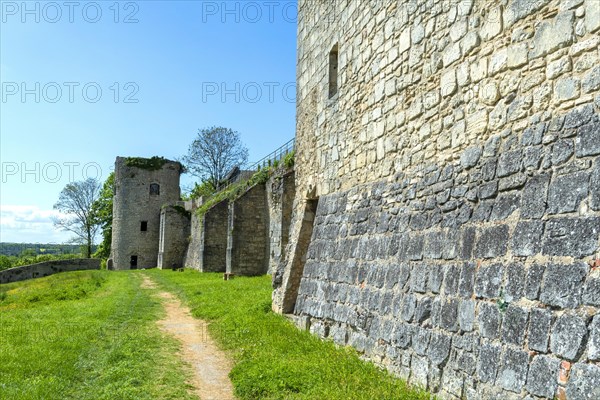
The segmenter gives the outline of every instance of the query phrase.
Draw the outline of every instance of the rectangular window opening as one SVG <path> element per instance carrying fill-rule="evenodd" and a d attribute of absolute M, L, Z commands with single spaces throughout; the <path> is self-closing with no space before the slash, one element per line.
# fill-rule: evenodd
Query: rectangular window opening
<path fill-rule="evenodd" d="M 332 49 L 329 55 L 329 97 L 330 99 L 336 95 L 338 91 L 338 45 L 336 44 Z"/>
<path fill-rule="evenodd" d="M 148 223 L 147 221 L 141 221 L 141 225 L 140 230 L 144 232 L 147 231 Z"/>

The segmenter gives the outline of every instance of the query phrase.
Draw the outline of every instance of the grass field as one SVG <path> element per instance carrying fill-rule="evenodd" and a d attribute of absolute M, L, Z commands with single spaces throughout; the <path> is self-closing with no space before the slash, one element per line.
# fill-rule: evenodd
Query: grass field
<path fill-rule="evenodd" d="M 171 338 L 165 338 L 156 327 L 155 321 L 161 317 L 162 309 L 150 290 L 140 288 L 141 274 L 147 274 L 164 289 L 178 295 L 192 310 L 194 316 L 210 321 L 210 332 L 217 341 L 235 359 L 235 366 L 230 375 L 238 397 L 244 399 L 429 399 L 429 394 L 411 390 L 403 383 L 371 364 L 361 361 L 353 350 L 337 348 L 332 342 L 323 341 L 295 328 L 287 319 L 271 312 L 270 277 L 245 278 L 223 281 L 221 274 L 203 274 L 186 270 L 183 274 L 169 271 L 152 270 L 125 272 L 90 271 L 58 274 L 50 277 L 0 286 L 0 399 L 191 399 L 186 383 L 187 369 L 176 357 L 177 344 Z"/>
<path fill-rule="evenodd" d="M 233 280 L 223 281 L 222 274 L 203 274 L 190 270 L 180 273 L 169 271 L 152 270 L 147 273 L 166 289 L 176 294 L 189 305 L 194 316 L 211 321 L 210 330 L 214 338 L 226 349 L 230 351 L 236 362 L 231 377 L 238 397 L 245 399 L 391 399 L 430 399 L 427 393 L 411 390 L 403 383 L 371 364 L 361 361 L 354 350 L 337 348 L 332 342 L 322 341 L 306 332 L 298 330 L 284 317 L 271 312 L 271 278 L 267 276 L 252 278 L 237 277 Z"/>
<path fill-rule="evenodd" d="M 162 314 L 160 304 L 145 291 L 139 288 L 141 278 L 139 274 L 98 271 L 88 271 L 58 274 L 45 278 L 11 284 L 0 285 L 0 399 L 193 399 L 187 394 L 186 373 L 175 354 L 178 345 L 170 338 L 164 338 L 156 328 L 154 322 Z"/>

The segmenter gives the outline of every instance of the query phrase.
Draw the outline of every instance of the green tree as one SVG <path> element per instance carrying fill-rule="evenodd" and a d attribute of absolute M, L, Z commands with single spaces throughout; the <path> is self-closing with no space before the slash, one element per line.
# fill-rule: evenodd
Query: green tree
<path fill-rule="evenodd" d="M 53 208 L 63 213 L 64 217 L 58 217 L 54 219 L 54 225 L 58 228 L 75 234 L 75 237 L 71 240 L 75 243 L 79 243 L 86 246 L 86 256 L 90 258 L 95 237 L 100 225 L 92 210 L 92 205 L 98 198 L 100 190 L 100 185 L 96 179 L 90 178 L 84 181 L 74 182 L 67 184 L 60 194 L 59 199 Z"/>
<path fill-rule="evenodd" d="M 10 258 L 4 255 L 0 255 L 0 271 L 11 268 L 12 266 L 12 262 L 11 264 Z"/>
<path fill-rule="evenodd" d="M 246 163 L 248 159 L 248 151 L 244 144 L 242 143 L 239 132 L 223 127 L 212 127 L 199 130 L 196 138 L 188 148 L 188 154 L 183 157 L 183 161 L 186 165 L 188 171 L 199 178 L 204 182 L 208 181 L 216 188 L 232 169 Z"/>
<path fill-rule="evenodd" d="M 114 171 L 108 177 L 104 183 L 99 196 L 92 206 L 92 211 L 96 220 L 100 225 L 102 232 L 102 240 L 93 256 L 96 257 L 105 259 L 109 257 L 111 252 L 112 230 L 113 208 L 114 184 Z"/>

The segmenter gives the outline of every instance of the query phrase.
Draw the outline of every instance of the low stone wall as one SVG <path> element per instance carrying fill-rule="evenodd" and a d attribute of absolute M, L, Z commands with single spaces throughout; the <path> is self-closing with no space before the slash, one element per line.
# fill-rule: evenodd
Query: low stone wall
<path fill-rule="evenodd" d="M 521 133 L 506 132 L 492 137 L 480 146 L 467 149 L 457 163 L 424 166 L 423 179 L 403 176 L 320 197 L 295 309 L 300 324 L 322 337 L 329 337 L 341 345 L 352 345 L 366 356 L 414 384 L 421 385 L 442 398 L 495 399 L 553 398 L 600 399 L 600 122 L 600 118 L 589 105 L 562 117 L 530 126 Z"/>
<path fill-rule="evenodd" d="M 0 271 L 0 284 L 20 281 L 30 279 L 43 277 L 55 274 L 55 273 L 64 272 L 84 270 L 95 270 L 100 269 L 100 264 L 101 260 L 97 259 L 71 259 L 65 260 L 51 261 L 28 265 L 13 268 L 2 271 Z"/>
<path fill-rule="evenodd" d="M 254 186 L 234 201 L 229 203 L 228 228 L 227 255 L 226 264 L 228 273 L 247 276 L 267 274 L 269 266 L 269 213 L 267 205 L 266 188 L 264 184 L 259 184 Z"/>

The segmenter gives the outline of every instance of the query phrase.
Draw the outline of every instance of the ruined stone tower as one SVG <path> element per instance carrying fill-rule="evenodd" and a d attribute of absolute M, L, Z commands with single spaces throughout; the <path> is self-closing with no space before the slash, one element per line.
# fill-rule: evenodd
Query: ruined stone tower
<path fill-rule="evenodd" d="M 109 268 L 120 270 L 157 267 L 159 248 L 159 241 L 161 206 L 168 204 L 172 204 L 180 199 L 180 175 L 182 167 L 180 163 L 160 158 L 154 158 L 150 159 L 117 157 L 115 165 L 115 187 L 113 213 L 112 254 L 108 264 Z"/>

